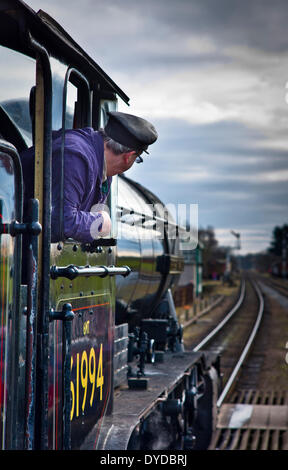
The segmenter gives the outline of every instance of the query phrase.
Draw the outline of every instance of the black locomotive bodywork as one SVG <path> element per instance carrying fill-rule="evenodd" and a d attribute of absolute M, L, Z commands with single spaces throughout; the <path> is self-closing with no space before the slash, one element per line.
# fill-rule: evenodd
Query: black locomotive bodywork
<path fill-rule="evenodd" d="M 61 238 L 58 243 L 51 243 L 51 131 L 61 128 L 93 126 L 96 130 L 104 123 L 106 111 L 116 109 L 118 97 L 128 103 L 128 97 L 55 21 L 42 11 L 36 13 L 20 0 L 0 1 L 0 35 L 1 51 L 4 57 L 8 48 L 20 58 L 27 57 L 33 73 L 24 100 L 20 100 L 18 90 L 13 88 L 13 100 L 3 86 L 0 110 L 0 261 L 1 348 L 0 371 L 1 442 L 4 449 L 176 449 L 207 448 L 215 422 L 215 407 L 219 375 L 218 358 L 204 353 L 185 352 L 173 303 L 173 291 L 182 268 L 178 228 L 160 200 L 147 189 L 123 176 L 114 179 L 108 203 L 113 225 L 110 235 L 91 244 L 82 244 L 74 240 Z M 34 197 L 29 201 L 27 218 L 23 222 L 23 200 L 24 190 L 20 154 L 31 143 L 35 143 Z M 65 185 L 64 163 L 59 161 L 59 177 Z M 68 108 L 72 92 L 73 109 Z M 23 278 L 23 264 L 26 274 Z"/>

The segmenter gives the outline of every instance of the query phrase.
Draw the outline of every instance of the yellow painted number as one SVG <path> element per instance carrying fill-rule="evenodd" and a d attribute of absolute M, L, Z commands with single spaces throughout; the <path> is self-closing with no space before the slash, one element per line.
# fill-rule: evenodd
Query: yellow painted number
<path fill-rule="evenodd" d="M 86 399 L 87 394 L 88 378 L 88 360 L 86 351 L 83 351 L 81 362 L 81 381 L 82 387 L 84 390 L 84 394 L 82 404 L 82 411 L 84 414 Z"/>
<path fill-rule="evenodd" d="M 71 398 L 71 407 L 70 416 L 70 420 L 72 420 L 74 412 L 75 402 L 75 391 L 74 384 L 71 380 L 70 384 Z M 73 357 L 71 357 L 71 370 L 72 372 L 73 364 Z"/>
<path fill-rule="evenodd" d="M 75 413 L 77 418 L 79 415 L 79 408 L 81 405 L 82 414 L 85 414 L 85 410 L 86 406 L 88 389 L 88 383 L 90 383 L 89 389 L 91 389 L 89 403 L 92 408 L 95 395 L 95 381 L 97 388 L 100 388 L 99 395 L 99 400 L 102 401 L 103 397 L 104 376 L 103 375 L 103 346 L 101 343 L 98 360 L 96 364 L 96 354 L 94 348 L 92 347 L 89 352 L 89 358 L 86 350 L 81 353 L 76 353 L 76 370 L 75 385 L 72 380 L 70 384 L 71 398 L 71 405 L 70 420 L 72 421 Z M 73 368 L 73 357 L 71 357 L 71 373 Z M 82 402 L 80 405 L 80 392 L 82 398 Z M 97 369 L 97 379 L 96 376 L 96 367 Z"/>
<path fill-rule="evenodd" d="M 89 378 L 90 382 L 92 385 L 92 389 L 90 399 L 90 406 L 92 406 L 94 397 L 95 387 L 96 367 L 96 359 L 95 352 L 94 348 L 91 348 L 89 358 Z"/>
<path fill-rule="evenodd" d="M 102 344 L 101 344 L 99 356 L 98 368 L 97 373 L 97 388 L 100 387 L 100 401 L 102 401 L 102 391 L 104 382 L 103 371 L 103 349 Z"/>

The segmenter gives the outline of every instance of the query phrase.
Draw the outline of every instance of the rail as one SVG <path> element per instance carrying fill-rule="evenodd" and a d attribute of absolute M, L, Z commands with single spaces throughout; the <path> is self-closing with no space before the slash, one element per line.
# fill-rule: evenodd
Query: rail
<path fill-rule="evenodd" d="M 240 369 L 246 358 L 252 344 L 255 338 L 261 322 L 263 314 L 264 308 L 264 299 L 261 291 L 256 283 L 252 281 L 252 284 L 258 296 L 259 302 L 259 306 L 257 318 L 252 331 L 246 344 L 235 367 L 234 368 L 226 384 L 217 401 L 217 408 L 220 408 L 232 385 L 234 381 L 237 376 Z"/>
<path fill-rule="evenodd" d="M 193 348 L 193 351 L 198 351 L 205 345 L 217 334 L 236 312 L 239 309 L 243 302 L 245 294 L 246 289 L 246 285 L 245 280 L 243 280 L 241 286 L 241 288 L 239 298 L 237 302 L 234 306 L 228 313 L 222 321 L 204 338 L 198 345 Z"/>
<path fill-rule="evenodd" d="M 288 282 L 286 286 L 283 282 L 283 285 L 280 280 L 273 279 L 269 278 L 265 278 L 264 276 L 258 276 L 258 281 L 261 285 L 261 283 L 270 288 L 273 289 L 278 293 L 283 296 L 287 298 L 288 296 Z"/>
<path fill-rule="evenodd" d="M 251 281 L 252 285 L 254 288 L 257 294 L 259 302 L 259 306 L 256 320 L 253 327 L 252 331 L 246 344 L 228 380 L 227 380 L 226 384 L 217 401 L 217 408 L 219 409 L 228 393 L 231 388 L 234 381 L 237 376 L 240 369 L 246 358 L 252 344 L 255 338 L 261 322 L 263 314 L 264 308 L 264 299 L 261 291 L 258 285 L 255 281 Z M 193 351 L 198 351 L 210 341 L 224 326 L 238 310 L 242 304 L 245 296 L 246 288 L 246 284 L 244 279 L 241 285 L 241 289 L 238 301 L 221 322 L 201 341 L 198 345 L 193 348 Z"/>

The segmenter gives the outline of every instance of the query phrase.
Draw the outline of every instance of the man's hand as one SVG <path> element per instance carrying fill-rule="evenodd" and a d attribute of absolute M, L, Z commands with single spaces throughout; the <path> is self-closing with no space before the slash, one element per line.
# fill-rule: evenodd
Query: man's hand
<path fill-rule="evenodd" d="M 109 214 L 105 211 L 101 211 L 101 215 L 103 219 L 102 228 L 99 228 L 100 236 L 103 237 L 109 235 L 109 234 L 111 230 L 111 220 Z"/>
<path fill-rule="evenodd" d="M 97 212 L 92 210 L 91 209 L 91 213 L 95 216 L 95 220 L 92 223 L 90 229 L 90 233 L 92 237 L 92 238 L 97 239 L 100 237 L 104 237 L 108 235 L 109 235 L 111 228 L 111 220 L 109 215 L 107 211 L 103 210 L 98 210 Z M 95 210 L 95 207 L 92 208 Z"/>

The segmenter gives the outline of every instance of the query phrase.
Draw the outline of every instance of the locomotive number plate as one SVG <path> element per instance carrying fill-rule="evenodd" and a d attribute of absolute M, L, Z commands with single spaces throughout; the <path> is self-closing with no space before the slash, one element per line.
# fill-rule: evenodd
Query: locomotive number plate
<path fill-rule="evenodd" d="M 90 296 L 66 300 L 71 304 L 75 316 L 72 322 L 71 353 L 71 376 L 70 387 L 71 407 L 70 411 L 71 433 L 71 449 L 78 449 L 81 444 L 93 427 L 95 431 L 95 446 L 98 436 L 98 424 L 100 429 L 101 421 L 109 408 L 112 391 L 112 357 L 113 335 L 113 316 L 109 294 L 105 295 Z M 55 333 L 54 338 L 58 338 L 54 343 L 54 353 L 53 362 L 59 366 L 54 370 L 53 391 L 54 397 L 53 402 L 54 426 L 54 442 L 51 448 L 60 448 L 60 441 L 61 429 L 60 418 L 62 414 L 61 385 L 61 370 L 63 366 L 61 359 L 63 355 L 60 331 Z M 55 322 L 55 329 L 61 329 L 59 322 Z M 55 342 L 59 344 L 55 349 Z M 61 310 L 62 304 L 57 307 Z"/>

